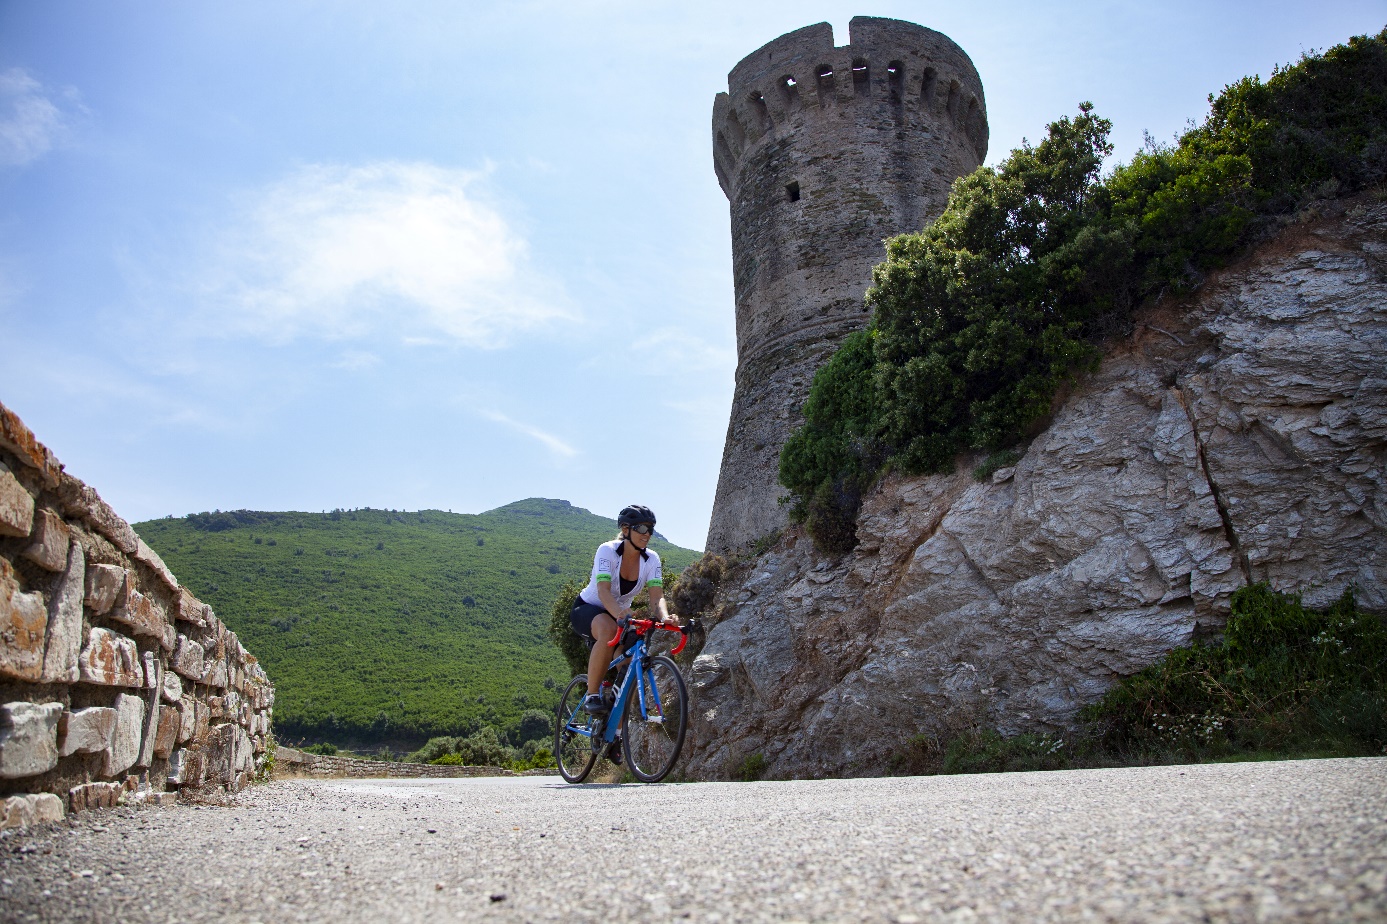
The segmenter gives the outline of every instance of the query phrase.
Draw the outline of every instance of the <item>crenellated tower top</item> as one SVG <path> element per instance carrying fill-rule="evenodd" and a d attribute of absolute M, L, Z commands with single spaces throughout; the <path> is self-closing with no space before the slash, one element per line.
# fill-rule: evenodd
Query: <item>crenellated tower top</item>
<path fill-rule="evenodd" d="M 952 181 L 983 163 L 989 133 L 982 84 L 967 54 L 947 36 L 922 26 L 890 19 L 857 16 L 850 22 L 850 44 L 835 48 L 832 27 L 823 22 L 783 35 L 744 58 L 729 73 L 727 91 L 715 95 L 712 117 L 713 164 L 720 185 L 730 202 L 738 347 L 737 383 L 707 547 L 716 552 L 741 547 L 785 524 L 777 477 L 779 450 L 796 425 L 814 372 L 846 335 L 868 323 L 863 298 L 874 265 L 884 259 L 883 239 L 921 228 L 942 213 Z"/>
<path fill-rule="evenodd" d="M 728 74 L 728 92 L 715 95 L 713 114 L 714 168 L 724 192 L 732 199 L 743 168 L 758 147 L 788 133 L 815 130 L 816 122 L 843 118 L 842 108 L 885 106 L 895 110 L 900 123 L 927 122 L 931 128 L 962 133 L 980 163 L 985 157 L 989 138 L 982 83 L 968 55 L 946 35 L 916 24 L 886 18 L 854 17 L 850 24 L 850 44 L 835 47 L 832 28 L 827 22 L 808 26 L 783 35 L 744 58 Z"/>

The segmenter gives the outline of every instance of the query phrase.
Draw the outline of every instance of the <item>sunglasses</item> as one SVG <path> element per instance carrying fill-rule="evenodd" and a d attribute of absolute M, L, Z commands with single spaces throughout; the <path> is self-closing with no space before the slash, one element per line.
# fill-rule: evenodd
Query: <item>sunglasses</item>
<path fill-rule="evenodd" d="M 654 532 L 654 528 L 652 525 L 642 523 L 631 526 L 632 531 L 644 535 L 649 535 Z"/>

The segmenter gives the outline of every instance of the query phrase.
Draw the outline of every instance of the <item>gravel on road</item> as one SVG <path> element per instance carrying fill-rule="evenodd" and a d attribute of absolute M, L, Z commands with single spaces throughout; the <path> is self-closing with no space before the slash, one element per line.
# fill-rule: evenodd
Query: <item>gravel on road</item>
<path fill-rule="evenodd" d="M 25 922 L 538 921 L 893 921 L 1242 921 L 1387 921 L 1387 759 L 1373 758 L 983 775 L 744 783 L 567 786 L 554 777 L 423 780 L 293 780 L 255 787 L 225 806 L 198 805 L 91 812 L 0 838 L 0 920 Z"/>

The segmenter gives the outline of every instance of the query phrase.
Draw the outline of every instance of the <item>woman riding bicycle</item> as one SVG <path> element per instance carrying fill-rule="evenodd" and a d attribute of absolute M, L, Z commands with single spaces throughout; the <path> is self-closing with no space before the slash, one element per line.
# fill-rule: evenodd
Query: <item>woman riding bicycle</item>
<path fill-rule="evenodd" d="M 667 625 L 677 625 L 677 619 L 668 612 L 663 595 L 661 563 L 658 554 L 647 548 L 653 535 L 656 519 L 649 507 L 631 504 L 620 512 L 618 522 L 621 531 L 618 537 L 601 545 L 597 550 L 589 583 L 580 593 L 570 615 L 570 624 L 575 632 L 593 641 L 587 672 L 587 694 L 582 707 L 590 714 L 602 714 L 609 710 L 600 694 L 600 685 L 608 670 L 613 654 L 610 644 L 618 632 L 618 621 L 630 617 L 632 601 L 643 588 L 649 592 L 649 617 Z"/>

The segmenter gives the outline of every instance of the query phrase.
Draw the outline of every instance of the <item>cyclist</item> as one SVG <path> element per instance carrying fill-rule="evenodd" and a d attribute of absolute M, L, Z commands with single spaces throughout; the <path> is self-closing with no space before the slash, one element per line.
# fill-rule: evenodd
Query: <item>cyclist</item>
<path fill-rule="evenodd" d="M 620 535 L 598 547 L 589 583 L 580 593 L 570 614 L 570 624 L 575 632 L 592 641 L 587 674 L 587 694 L 582 707 L 591 715 L 601 715 L 609 711 L 600 694 L 600 685 L 608 670 L 614 650 L 609 645 L 618 632 L 618 621 L 631 615 L 631 603 L 642 589 L 648 591 L 650 617 L 667 625 L 678 625 L 677 618 L 669 613 L 663 596 L 661 563 L 658 554 L 647 548 L 653 535 L 657 517 L 644 505 L 630 505 L 621 511 L 618 518 Z"/>

